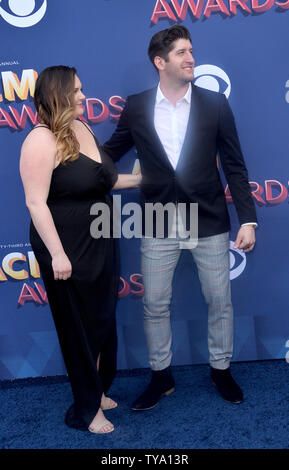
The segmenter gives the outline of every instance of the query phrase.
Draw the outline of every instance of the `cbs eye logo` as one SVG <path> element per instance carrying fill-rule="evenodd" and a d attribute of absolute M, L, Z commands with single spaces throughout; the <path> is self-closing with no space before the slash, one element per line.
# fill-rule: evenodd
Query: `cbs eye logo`
<path fill-rule="evenodd" d="M 246 257 L 245 253 L 241 250 L 232 248 L 234 247 L 234 242 L 230 240 L 230 280 L 232 280 L 236 278 L 241 275 L 244 270 L 246 266 Z"/>
<path fill-rule="evenodd" d="M 230 95 L 231 89 L 231 83 L 229 78 L 227 74 L 220 68 L 214 65 L 204 64 L 194 68 L 195 85 L 200 86 L 198 87 L 209 89 L 209 90 L 224 93 L 227 99 Z"/>
<path fill-rule="evenodd" d="M 288 350 L 285 357 L 287 363 L 289 364 L 289 350 Z M 288 339 L 285 345 L 286 348 L 289 348 L 289 341 Z"/>
<path fill-rule="evenodd" d="M 39 9 L 35 11 L 35 0 L 11 0 L 7 0 L 2 3 L 2 0 L 0 0 L 0 4 L 5 4 L 10 8 L 10 12 L 0 6 L 0 15 L 9 24 L 14 26 L 23 28 L 32 26 L 38 23 L 42 19 L 45 14 L 47 7 L 47 0 L 43 0 L 43 2 Z M 40 3 L 39 1 L 36 3 Z"/>
<path fill-rule="evenodd" d="M 289 103 L 289 91 L 287 91 L 285 97 L 286 102 Z M 289 81 L 288 79 L 285 85 L 286 88 L 289 88 Z"/>

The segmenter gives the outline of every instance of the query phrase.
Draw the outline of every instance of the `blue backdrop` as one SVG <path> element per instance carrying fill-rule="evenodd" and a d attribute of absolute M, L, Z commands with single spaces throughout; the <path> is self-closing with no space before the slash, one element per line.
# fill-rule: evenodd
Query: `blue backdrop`
<path fill-rule="evenodd" d="M 1 218 L 0 249 L 1 262 L 0 269 L 1 320 L 0 327 L 0 379 L 57 374 L 65 373 L 57 338 L 39 271 L 28 238 L 29 219 L 18 169 L 21 143 L 35 122 L 35 111 L 32 100 L 37 73 L 48 65 L 64 64 L 76 66 L 87 98 L 85 116 L 101 143 L 110 136 L 127 95 L 141 91 L 157 84 L 157 76 L 147 57 L 147 47 L 152 34 L 175 23 L 183 23 L 191 31 L 196 65 L 196 84 L 225 93 L 234 112 L 259 218 L 256 249 L 247 255 L 231 249 L 231 272 L 233 301 L 235 309 L 235 361 L 285 358 L 289 347 L 288 293 L 288 142 L 289 86 L 288 49 L 289 1 L 277 2 L 270 0 L 200 0 L 196 4 L 191 0 L 104 0 L 81 2 L 77 0 L 1 0 L 0 7 L 1 54 L 0 59 L 0 126 L 1 148 L 0 183 Z M 207 342 L 207 309 L 201 294 L 196 271 L 188 252 L 184 251 L 175 275 L 172 309 L 174 364 L 204 363 L 208 361 Z M 121 283 L 117 310 L 119 345 L 118 368 L 148 367 L 144 335 L 142 329 L 142 284 L 140 272 L 139 240 L 121 239 Z M 133 149 L 118 165 L 120 172 L 132 172 L 137 156 Z M 235 239 L 238 228 L 236 213 L 227 191 L 227 197 L 232 222 L 231 241 Z M 122 203 L 139 200 L 138 190 L 121 191 Z"/>

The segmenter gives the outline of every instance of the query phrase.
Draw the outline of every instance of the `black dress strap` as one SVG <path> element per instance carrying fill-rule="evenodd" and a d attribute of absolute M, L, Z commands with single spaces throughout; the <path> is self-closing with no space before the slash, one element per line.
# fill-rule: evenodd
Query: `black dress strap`
<path fill-rule="evenodd" d="M 88 129 L 88 131 L 91 133 L 95 140 L 97 144 L 98 145 L 99 145 L 98 141 L 94 134 L 88 125 L 83 121 L 79 119 L 76 120 L 80 122 Z M 40 126 L 36 126 L 30 130 L 30 132 L 33 131 L 33 130 L 41 127 L 49 129 L 49 127 L 45 125 L 38 125 Z"/>
<path fill-rule="evenodd" d="M 92 135 L 94 138 L 98 146 L 98 141 L 94 134 L 88 125 L 83 121 L 79 119 L 76 119 L 83 124 L 88 130 Z"/>

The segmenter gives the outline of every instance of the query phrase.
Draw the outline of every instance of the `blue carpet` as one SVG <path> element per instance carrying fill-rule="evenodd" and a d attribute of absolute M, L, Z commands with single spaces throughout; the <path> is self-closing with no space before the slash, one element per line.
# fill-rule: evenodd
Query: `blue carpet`
<path fill-rule="evenodd" d="M 131 403 L 142 390 L 149 379 L 149 370 L 119 371 L 109 394 L 120 404 L 116 409 L 105 412 L 107 416 L 114 424 L 116 429 L 113 433 L 103 436 L 68 428 L 63 422 L 65 411 L 72 402 L 71 390 L 66 377 L 53 377 L 5 381 L 1 381 L 0 400 L 1 404 L 0 419 L 0 449 L 289 449 L 289 396 L 288 391 L 289 365 L 283 360 L 232 364 L 232 374 L 244 391 L 245 401 L 240 405 L 232 405 L 222 400 L 210 382 L 208 365 L 181 366 L 172 368 L 176 383 L 176 392 L 160 401 L 155 409 L 144 412 L 132 412 L 129 407 Z"/>

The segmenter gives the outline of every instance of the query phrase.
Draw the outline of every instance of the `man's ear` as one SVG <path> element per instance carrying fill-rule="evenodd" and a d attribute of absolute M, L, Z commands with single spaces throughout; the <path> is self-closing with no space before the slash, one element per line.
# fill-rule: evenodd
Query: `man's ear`
<path fill-rule="evenodd" d="M 156 68 L 160 71 L 160 70 L 164 70 L 165 65 L 165 61 L 162 57 L 158 56 L 155 56 L 154 60 L 154 64 Z"/>

